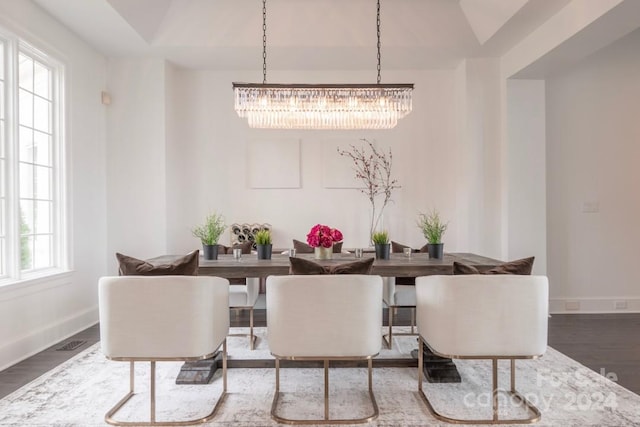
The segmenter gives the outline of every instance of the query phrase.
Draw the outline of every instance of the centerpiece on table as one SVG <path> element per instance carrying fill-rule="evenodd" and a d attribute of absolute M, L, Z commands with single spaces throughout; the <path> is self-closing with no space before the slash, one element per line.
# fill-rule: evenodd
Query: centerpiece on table
<path fill-rule="evenodd" d="M 314 248 L 315 259 L 331 259 L 333 254 L 333 247 L 334 243 L 340 242 L 344 239 L 341 231 L 336 228 L 332 228 L 326 225 L 316 224 L 307 235 L 307 244 Z"/>
<path fill-rule="evenodd" d="M 391 200 L 393 190 L 401 188 L 397 179 L 391 178 L 391 170 L 393 158 L 391 149 L 386 152 L 380 149 L 377 149 L 373 143 L 366 139 L 361 139 L 366 145 L 359 147 L 352 145 L 346 150 L 337 149 L 339 155 L 352 159 L 356 180 L 361 181 L 362 185 L 358 190 L 366 195 L 371 205 L 370 221 L 369 226 L 369 236 L 370 244 L 374 244 L 373 236 L 376 231 L 381 231 L 384 209 Z"/>

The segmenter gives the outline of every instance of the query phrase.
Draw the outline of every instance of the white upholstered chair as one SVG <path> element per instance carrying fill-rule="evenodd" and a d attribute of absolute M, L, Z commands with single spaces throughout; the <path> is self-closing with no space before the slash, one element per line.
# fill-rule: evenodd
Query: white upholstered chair
<path fill-rule="evenodd" d="M 292 275 L 288 276 L 271 276 L 267 278 L 267 332 L 270 352 L 275 358 L 276 385 L 271 412 L 272 418 L 278 422 L 312 424 L 368 422 L 376 418 L 379 413 L 372 386 L 372 358 L 379 353 L 381 347 L 380 330 L 382 324 L 381 277 L 372 275 Z M 307 419 L 288 419 L 277 415 L 278 400 L 280 396 L 280 363 L 281 359 L 296 360 L 324 360 L 325 395 L 324 418 L 311 420 Z M 372 413 L 364 418 L 354 419 L 329 419 L 329 380 L 328 369 L 330 360 L 368 360 L 368 391 L 373 407 Z"/>
<path fill-rule="evenodd" d="M 455 423 L 481 424 L 530 423 L 540 420 L 540 411 L 515 389 L 515 359 L 534 359 L 545 353 L 547 345 L 548 301 L 548 279 L 542 276 L 498 275 L 456 275 L 452 276 L 426 276 L 416 278 L 417 310 L 417 323 L 419 339 L 418 390 L 431 413 L 440 420 Z M 423 342 L 438 356 L 462 359 L 484 359 L 492 361 L 492 405 L 493 415 L 492 419 L 462 420 L 439 414 L 429 401 L 422 388 Z M 523 419 L 500 419 L 498 409 L 498 360 L 509 360 L 511 372 L 510 394 L 527 408 L 530 416 Z"/>
<path fill-rule="evenodd" d="M 256 339 L 256 336 L 253 331 L 254 329 L 254 308 L 259 295 L 260 282 L 260 278 L 256 277 L 249 278 L 246 278 L 246 282 L 244 284 L 236 283 L 229 285 L 229 308 L 234 309 L 238 311 L 242 309 L 248 309 L 250 317 L 249 324 L 250 331 L 248 335 L 244 334 L 231 334 L 228 336 L 247 336 L 250 341 L 250 349 L 254 351 Z"/>
<path fill-rule="evenodd" d="M 123 276 L 119 277 L 104 277 L 99 280 L 99 306 L 101 349 L 106 357 L 112 360 L 130 362 L 130 390 L 105 416 L 105 422 L 114 425 L 172 425 L 205 422 L 213 418 L 226 395 L 227 385 L 227 358 L 226 339 L 229 329 L 228 301 L 229 297 L 229 280 L 208 276 Z M 183 421 L 157 421 L 155 413 L 155 369 L 157 361 L 193 361 L 211 357 L 222 346 L 223 356 L 223 390 L 211 413 L 201 418 Z M 120 421 L 113 418 L 116 414 L 134 394 L 134 362 L 150 362 L 151 367 L 150 384 L 150 420 L 136 422 Z"/>
<path fill-rule="evenodd" d="M 388 308 L 388 333 L 382 336 L 388 348 L 391 349 L 393 341 L 393 323 L 394 315 L 398 308 L 410 308 L 411 312 L 411 329 L 409 333 L 404 332 L 400 333 L 395 333 L 395 335 L 404 336 L 417 335 L 415 331 L 415 318 L 416 296 L 415 286 L 411 285 L 396 285 L 396 277 L 383 277 L 383 300 Z"/>

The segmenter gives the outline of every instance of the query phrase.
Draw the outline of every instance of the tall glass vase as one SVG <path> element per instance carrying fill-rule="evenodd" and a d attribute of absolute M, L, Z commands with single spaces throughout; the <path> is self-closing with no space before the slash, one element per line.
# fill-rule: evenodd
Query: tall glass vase
<path fill-rule="evenodd" d="M 383 211 L 379 210 L 375 210 L 371 209 L 369 213 L 369 232 L 368 236 L 369 240 L 368 242 L 370 247 L 374 247 L 374 243 L 372 239 L 373 234 L 377 232 L 385 231 L 384 222 L 384 216 Z"/>

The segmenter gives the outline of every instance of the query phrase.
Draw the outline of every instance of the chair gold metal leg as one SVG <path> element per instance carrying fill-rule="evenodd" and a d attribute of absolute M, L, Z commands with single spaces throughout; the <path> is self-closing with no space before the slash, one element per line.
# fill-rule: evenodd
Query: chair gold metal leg
<path fill-rule="evenodd" d="M 307 358 L 307 360 L 324 360 L 324 419 L 293 419 L 281 417 L 277 413 L 278 403 L 281 396 L 280 387 L 280 357 L 274 355 L 275 359 L 275 390 L 271 408 L 271 418 L 277 422 L 290 425 L 295 424 L 308 425 L 312 424 L 316 425 L 329 424 L 354 424 L 367 423 L 376 419 L 379 415 L 379 409 L 373 392 L 372 381 L 372 358 L 368 356 L 368 392 L 373 409 L 373 413 L 363 418 L 351 419 L 331 419 L 329 416 L 329 359 L 323 358 Z M 363 358 L 351 359 L 348 360 L 360 360 Z M 338 359 L 345 360 L 343 357 Z"/>
<path fill-rule="evenodd" d="M 156 362 L 151 360 L 150 365 L 150 418 L 152 424 L 156 422 L 155 414 L 156 406 L 155 384 Z"/>
<path fill-rule="evenodd" d="M 493 359 L 492 362 L 492 406 L 493 420 L 497 422 L 498 418 L 498 363 L 497 359 Z"/>
<path fill-rule="evenodd" d="M 324 361 L 324 404 L 325 402 L 324 409 L 324 419 L 329 421 L 329 370 L 328 372 L 329 366 L 329 362 L 326 358 Z"/>
<path fill-rule="evenodd" d="M 422 391 L 423 373 L 423 348 L 424 344 L 422 336 L 419 335 L 418 342 L 418 391 L 420 392 Z"/>
<path fill-rule="evenodd" d="M 227 341 L 226 338 L 223 342 L 223 393 L 225 393 L 226 395 L 227 389 Z"/>
<path fill-rule="evenodd" d="M 256 338 L 253 332 L 254 324 L 254 309 L 252 306 L 250 309 L 250 349 L 254 351 L 255 345 L 255 340 Z"/>
<path fill-rule="evenodd" d="M 156 421 L 156 364 L 157 360 L 149 360 L 150 364 L 150 414 L 149 421 L 121 421 L 113 418 L 118 411 L 125 405 L 134 394 L 134 380 L 135 376 L 134 367 L 135 365 L 133 360 L 130 361 L 130 390 L 118 403 L 105 414 L 105 422 L 111 425 L 120 426 L 183 426 L 204 423 L 214 418 L 225 399 L 227 394 L 227 348 L 226 339 L 222 342 L 223 352 L 223 390 L 212 411 L 205 416 L 200 418 L 181 421 Z"/>
<path fill-rule="evenodd" d="M 250 344 L 250 349 L 253 350 L 255 349 L 255 344 L 257 340 L 257 336 L 254 333 L 254 307 L 245 307 L 233 308 L 234 311 L 239 311 L 244 308 L 248 308 L 250 311 L 250 323 L 249 327 L 250 331 L 249 334 L 229 334 L 228 337 L 248 337 Z"/>
<path fill-rule="evenodd" d="M 393 319 L 393 313 L 395 312 L 395 308 L 393 312 L 392 312 L 391 308 L 389 308 L 388 319 L 388 325 L 389 329 L 388 338 L 388 348 L 392 350 L 393 329 L 392 331 Z"/>
<path fill-rule="evenodd" d="M 408 333 L 404 332 L 399 332 L 393 333 L 393 312 L 397 313 L 397 307 L 395 306 L 389 306 L 388 311 L 388 334 L 383 335 L 383 340 L 385 344 L 388 349 L 392 349 L 393 336 L 416 336 L 418 335 L 415 330 L 415 307 L 411 307 L 411 332 Z M 394 308 L 392 312 L 392 307 Z"/>
<path fill-rule="evenodd" d="M 418 367 L 418 392 L 430 413 L 438 420 L 454 424 L 531 424 L 540 420 L 541 416 L 539 409 L 518 392 L 515 389 L 515 360 L 511 358 L 511 388 L 509 392 L 523 404 L 531 414 L 528 418 L 520 419 L 499 419 L 498 402 L 498 357 L 491 358 L 492 362 L 492 410 L 493 414 L 492 419 L 461 419 L 449 417 L 437 412 L 424 392 L 423 387 L 423 352 L 422 350 L 424 342 L 422 336 L 419 336 Z"/>
<path fill-rule="evenodd" d="M 132 393 L 134 392 L 135 374 L 135 363 L 134 361 L 130 361 L 130 392 Z"/>
<path fill-rule="evenodd" d="M 415 334 L 416 316 L 416 309 L 417 308 L 413 307 L 409 310 L 411 310 L 411 334 Z"/>

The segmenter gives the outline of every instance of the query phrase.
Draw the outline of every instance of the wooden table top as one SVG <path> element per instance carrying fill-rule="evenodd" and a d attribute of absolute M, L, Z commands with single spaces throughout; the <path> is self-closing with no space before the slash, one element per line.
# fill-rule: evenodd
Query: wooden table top
<path fill-rule="evenodd" d="M 410 258 L 402 254 L 392 254 L 389 260 L 375 260 L 372 270 L 372 274 L 383 276 L 412 277 L 441 274 L 445 275 L 452 274 L 454 261 L 474 266 L 482 271 L 501 264 L 501 261 L 470 253 L 445 253 L 443 260 L 430 259 L 426 253 L 413 253 Z M 258 260 L 256 254 L 243 254 L 241 259 L 237 260 L 230 254 L 218 255 L 218 260 L 205 260 L 200 258 L 198 271 L 200 275 L 212 275 L 227 278 L 264 277 L 271 275 L 289 275 L 289 255 L 274 254 L 271 260 Z M 298 254 L 297 257 L 308 259 L 326 266 L 356 261 L 355 255 L 351 253 L 334 254 L 332 260 L 314 260 L 314 254 Z M 165 255 L 148 260 L 154 264 L 160 264 L 171 263 L 182 255 Z M 365 253 L 364 257 L 374 257 L 373 253 Z"/>

